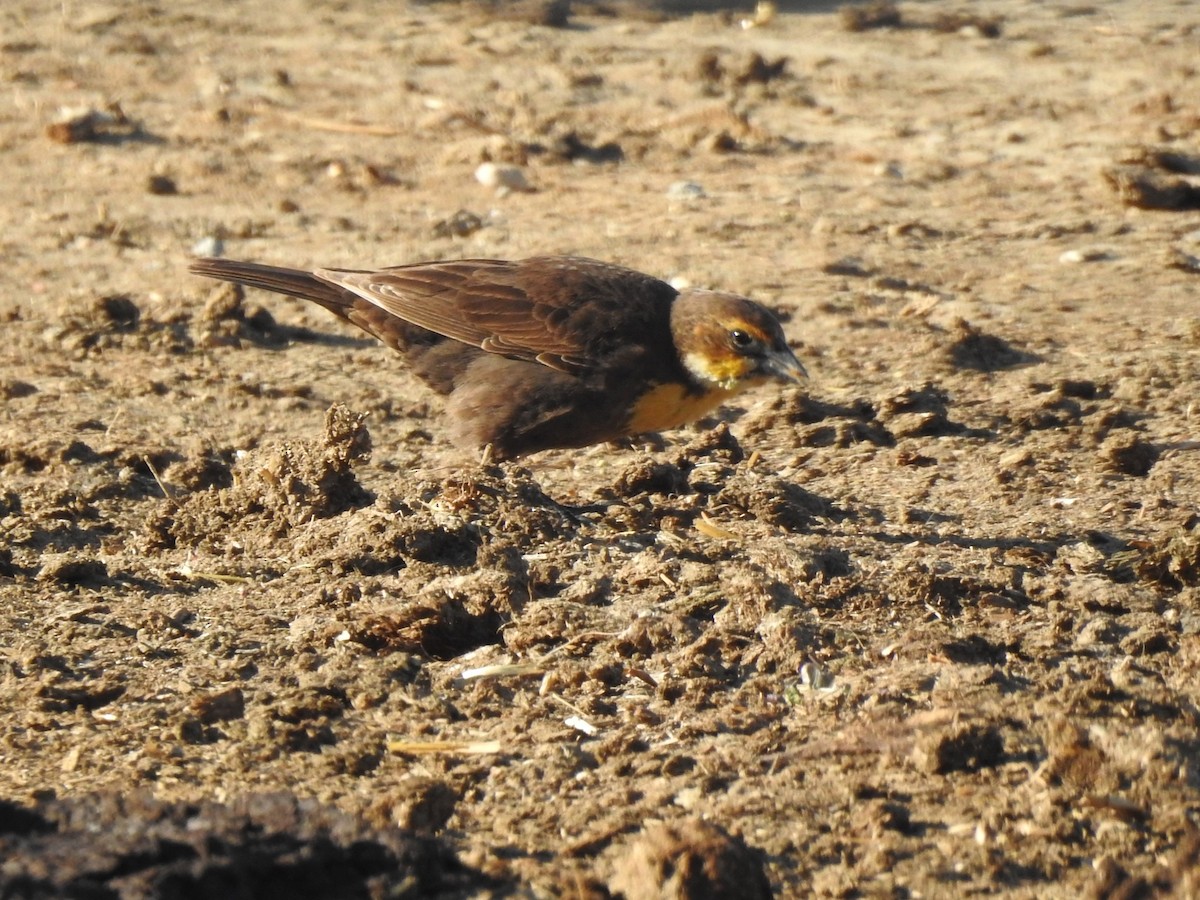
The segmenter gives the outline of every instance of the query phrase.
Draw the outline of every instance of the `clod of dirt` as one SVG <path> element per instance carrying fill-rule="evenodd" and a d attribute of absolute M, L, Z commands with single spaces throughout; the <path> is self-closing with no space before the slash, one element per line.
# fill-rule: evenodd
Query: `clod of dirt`
<path fill-rule="evenodd" d="M 926 561 L 906 564 L 890 580 L 896 601 L 916 603 L 937 609 L 942 616 L 956 617 L 962 614 L 965 605 L 975 606 L 981 598 L 995 595 L 1012 597 L 1015 592 L 1008 586 L 970 577 L 963 577 L 943 572 L 936 566 L 930 566 Z"/>
<path fill-rule="evenodd" d="M 349 696 L 336 686 L 314 686 L 310 687 L 287 687 L 253 705 L 247 712 L 247 732 L 251 741 L 259 745 L 259 753 L 263 759 L 272 759 L 291 753 L 321 753 L 339 742 L 333 727 L 344 715 L 350 704 Z M 221 734 L 212 727 L 200 727 L 194 716 L 186 716 L 178 724 L 183 739 L 193 743 L 206 743 L 221 739 Z"/>
<path fill-rule="evenodd" d="M 579 136 L 576 131 L 570 130 L 553 139 L 546 148 L 553 157 L 570 162 L 582 161 L 593 164 L 616 163 L 625 159 L 625 153 L 621 145 L 613 141 L 598 144 L 590 143 Z"/>
<path fill-rule="evenodd" d="M 246 308 L 244 303 L 245 293 L 241 285 L 223 282 L 212 290 L 197 320 L 198 342 L 203 346 L 237 346 L 242 339 L 255 343 L 277 344 L 287 339 L 284 330 L 278 327 L 271 313 L 263 307 Z"/>
<path fill-rule="evenodd" d="M 368 817 L 378 828 L 395 827 L 423 834 L 432 834 L 441 829 L 451 817 L 460 798 L 460 792 L 447 782 L 433 778 L 418 777 L 403 781 L 399 790 L 394 789 L 378 799 L 367 812 Z"/>
<path fill-rule="evenodd" d="M 939 12 L 926 19 L 904 19 L 897 5 L 889 0 L 842 8 L 841 13 L 842 27 L 849 32 L 859 32 L 876 29 L 899 28 L 927 29 L 938 33 L 970 33 L 989 38 L 997 38 L 1002 34 L 1003 16 L 985 16 L 959 11 Z"/>
<path fill-rule="evenodd" d="M 167 481 L 176 487 L 180 487 L 189 492 L 206 491 L 212 489 L 227 489 L 233 485 L 232 458 L 232 451 L 218 451 L 204 447 L 196 453 L 179 462 L 172 464 L 164 474 Z"/>
<path fill-rule="evenodd" d="M 1171 178 L 1161 175 L 1146 167 L 1130 165 L 1115 165 L 1102 170 L 1102 177 L 1124 205 L 1147 210 L 1171 210 L 1175 211 L 1200 209 L 1200 187 L 1182 178 Z"/>
<path fill-rule="evenodd" d="M 111 104 L 106 110 L 89 109 L 64 111 L 63 118 L 46 127 L 46 136 L 55 143 L 68 144 L 90 142 L 113 141 L 133 136 L 140 132 L 138 126 L 129 119 L 118 104 Z"/>
<path fill-rule="evenodd" d="M 171 196 L 179 193 L 177 185 L 173 179 L 167 176 L 161 175 L 153 175 L 148 178 L 147 183 L 147 190 L 151 195 L 166 196 Z"/>
<path fill-rule="evenodd" d="M 614 646 L 615 651 L 619 656 L 627 658 L 650 658 L 657 654 L 687 646 L 697 639 L 700 633 L 700 623 L 690 616 L 668 614 L 659 616 L 646 616 L 635 619 L 617 639 Z"/>
<path fill-rule="evenodd" d="M 702 83 L 708 85 L 709 91 L 726 84 L 741 87 L 750 84 L 767 84 L 778 78 L 786 77 L 788 60 L 787 55 L 768 62 L 761 53 L 754 52 L 731 65 L 727 65 L 717 50 L 706 50 L 696 64 L 696 71 Z"/>
<path fill-rule="evenodd" d="M 1010 416 L 1015 426 L 1022 431 L 1034 431 L 1066 428 L 1079 425 L 1083 417 L 1082 407 L 1077 401 L 1055 393 L 1038 396 L 1034 401 L 1023 406 L 1014 404 Z"/>
<path fill-rule="evenodd" d="M 756 433 L 778 427 L 815 424 L 846 412 L 846 408 L 817 400 L 808 394 L 786 393 L 781 392 L 771 397 L 760 406 L 760 412 L 744 418 L 742 423 L 750 433 Z M 875 413 L 873 408 L 866 413 L 866 418 L 873 418 Z"/>
<path fill-rule="evenodd" d="M 649 457 L 640 457 L 621 471 L 611 487 L 617 497 L 632 497 L 644 495 L 683 496 L 705 486 L 722 484 L 733 471 L 733 467 L 744 460 L 745 454 L 739 442 L 723 422 L 715 428 L 708 430 L 673 454 L 672 458 L 666 461 Z M 702 465 L 703 476 L 698 475 L 694 484 L 691 475 Z"/>
<path fill-rule="evenodd" d="M 209 725 L 217 722 L 239 719 L 243 717 L 245 710 L 245 699 L 242 691 L 236 687 L 213 693 L 206 693 L 193 700 L 190 706 L 190 710 L 202 724 Z"/>
<path fill-rule="evenodd" d="M 107 566 L 101 560 L 82 558 L 73 552 L 54 556 L 43 557 L 44 563 L 37 577 L 39 581 L 54 582 L 64 587 L 97 586 L 104 584 L 108 578 Z"/>
<path fill-rule="evenodd" d="M 356 620 L 348 631 L 350 640 L 363 645 L 375 653 L 403 651 L 419 652 L 438 660 L 452 659 L 479 647 L 496 642 L 505 619 L 498 610 L 489 608 L 471 610 L 463 598 L 453 597 L 407 605 L 394 613 L 381 613 Z M 488 573 L 481 573 L 481 578 L 486 578 Z"/>
<path fill-rule="evenodd" d="M 1136 436 L 1122 434 L 1109 439 L 1101 449 L 1101 455 L 1110 471 L 1138 477 L 1147 476 L 1158 459 L 1161 452 L 1156 446 Z"/>
<path fill-rule="evenodd" d="M 676 463 L 661 461 L 643 456 L 625 468 L 618 476 L 612 487 L 614 493 L 619 497 L 630 497 L 649 494 L 667 496 L 677 496 L 690 492 L 687 474 L 684 468 Z"/>
<path fill-rule="evenodd" d="M 701 462 L 708 463 L 719 462 L 729 465 L 734 465 L 745 460 L 745 452 L 734 434 L 729 430 L 728 426 L 723 423 L 716 427 L 708 430 L 687 444 L 674 459 L 681 465 L 695 465 Z"/>
<path fill-rule="evenodd" d="M 714 499 L 714 504 L 734 507 L 765 523 L 777 526 L 791 532 L 802 532 L 808 530 L 818 518 L 828 515 L 830 507 L 824 500 L 796 485 L 777 477 L 738 470 L 726 479 Z"/>
<path fill-rule="evenodd" d="M 887 419 L 888 430 L 896 439 L 909 438 L 934 437 L 960 433 L 964 430 L 963 426 L 935 413 L 900 413 Z"/>
<path fill-rule="evenodd" d="M 1128 165 L 1140 165 L 1173 173 L 1187 175 L 1200 175 L 1200 155 L 1182 152 L 1169 146 L 1143 146 L 1132 147 L 1120 155 L 1118 162 Z"/>
<path fill-rule="evenodd" d="M 1055 719 L 1046 725 L 1046 743 L 1049 754 L 1043 769 L 1043 776 L 1050 785 L 1062 786 L 1074 794 L 1100 794 L 1117 789 L 1119 782 L 1119 775 L 1103 751 L 1092 745 L 1087 733 L 1075 723 L 1061 719 Z"/>
<path fill-rule="evenodd" d="M 860 806 L 856 807 L 854 814 L 854 820 L 857 826 L 877 840 L 886 832 L 896 832 L 902 834 L 910 834 L 914 831 L 910 809 L 901 803 L 879 797 L 863 798 Z"/>
<path fill-rule="evenodd" d="M 844 256 L 823 265 L 820 270 L 826 274 L 847 277 L 865 278 L 874 275 L 875 271 L 869 267 L 859 257 Z"/>
<path fill-rule="evenodd" d="M 377 828 L 313 801 L 282 793 L 242 797 L 226 805 L 210 802 L 193 805 L 165 803 L 142 795 L 97 795 L 41 803 L 34 811 L 6 803 L 0 809 L 0 850 L 6 862 L 0 874 L 0 895 L 16 897 L 96 897 L 147 900 L 158 898 L 300 897 L 359 898 L 410 894 L 426 897 L 460 896 L 496 886 L 489 878 L 465 868 L 444 845 L 432 838 L 416 836 L 394 828 Z"/>
<path fill-rule="evenodd" d="M 712 85 L 718 84 L 723 80 L 725 73 L 724 67 L 721 62 L 721 57 L 718 51 L 710 49 L 704 52 L 700 57 L 697 63 L 697 74 L 702 82 Z"/>
<path fill-rule="evenodd" d="M 475 470 L 464 469 L 442 481 L 420 483 L 407 494 L 440 511 L 462 517 L 484 532 L 503 534 L 515 542 L 530 541 L 542 542 L 570 534 L 579 525 L 567 509 L 545 493 L 528 468 L 516 466 L 493 466 L 481 466 Z"/>
<path fill-rule="evenodd" d="M 1117 644 L 1125 635 L 1127 631 L 1114 617 L 1103 613 L 1099 613 L 1093 616 L 1078 628 L 1075 640 L 1078 647 L 1087 648 L 1098 646 Z"/>
<path fill-rule="evenodd" d="M 879 405 L 878 415 L 881 419 L 888 420 L 904 414 L 921 414 L 934 416 L 940 419 L 946 419 L 950 398 L 948 393 L 930 383 L 926 383 L 919 387 L 905 389 L 884 399 Z"/>
<path fill-rule="evenodd" d="M 0 491 L 0 520 L 11 515 L 20 515 L 22 511 L 22 504 L 21 495 L 15 491 L 6 489 Z"/>
<path fill-rule="evenodd" d="M 874 29 L 891 28 L 899 28 L 903 22 L 901 13 L 897 5 L 889 0 L 881 0 L 877 2 L 843 7 L 840 13 L 843 29 L 852 32 L 861 32 Z"/>
<path fill-rule="evenodd" d="M 39 707 L 43 712 L 65 713 L 77 710 L 95 711 L 109 705 L 124 696 L 126 689 L 123 685 L 102 679 L 96 681 L 88 680 L 82 683 L 43 684 L 34 691 Z"/>
<path fill-rule="evenodd" d="M 1108 388 L 1103 388 L 1094 381 L 1086 379 L 1063 379 L 1058 382 L 1057 389 L 1061 396 L 1084 400 L 1092 400 L 1112 395 Z"/>
<path fill-rule="evenodd" d="M 0 399 L 6 400 L 13 399 L 17 399 L 29 396 L 37 392 L 38 388 L 30 383 L 19 380 L 18 379 L 0 379 Z"/>
<path fill-rule="evenodd" d="M 1162 252 L 1163 265 L 1167 268 L 1176 269 L 1191 274 L 1200 274 L 1200 258 L 1177 248 L 1165 248 Z"/>
<path fill-rule="evenodd" d="M 1151 546 L 1134 566 L 1139 577 L 1172 589 L 1200 585 L 1200 522 L 1193 520 L 1171 534 L 1165 543 Z"/>
<path fill-rule="evenodd" d="M 520 22 L 554 28 L 566 28 L 570 26 L 571 0 L 485 0 L 481 5 L 485 7 L 488 16 L 497 20 Z"/>
<path fill-rule="evenodd" d="M 1004 752 L 1004 741 L 999 729 L 993 725 L 968 724 L 949 728 L 942 733 L 923 736 L 913 748 L 911 758 L 915 765 L 924 771 L 936 774 L 947 774 L 953 772 L 973 772 L 994 767 L 1002 761 Z"/>
<path fill-rule="evenodd" d="M 761 54 L 754 52 L 733 76 L 733 83 L 740 86 L 753 83 L 766 84 L 786 75 L 789 58 L 785 56 L 768 62 Z"/>
<path fill-rule="evenodd" d="M 465 209 L 460 209 L 449 217 L 435 223 L 432 229 L 432 234 L 436 237 L 467 237 L 485 227 L 484 218 L 478 214 Z"/>
<path fill-rule="evenodd" d="M 127 295 L 111 295 L 97 299 L 95 309 L 99 317 L 114 327 L 123 330 L 132 330 L 137 327 L 141 313 L 139 308 L 133 300 Z"/>
<path fill-rule="evenodd" d="M 721 897 L 736 897 L 745 900 L 769 900 L 773 895 L 764 867 L 764 855 L 717 825 L 697 820 L 689 820 L 675 824 L 661 824 L 648 827 L 635 839 L 617 864 L 617 870 L 609 885 L 611 890 L 629 900 L 708 900 Z"/>
<path fill-rule="evenodd" d="M 772 430 L 771 441 L 778 445 L 798 447 L 847 447 L 860 443 L 890 447 L 896 444 L 895 436 L 878 420 L 875 407 L 865 399 L 856 400 L 844 405 L 817 400 L 807 395 L 793 394 L 782 394 L 764 404 L 757 413 L 743 419 L 741 425 L 748 435 Z"/>
<path fill-rule="evenodd" d="M 934 466 L 938 464 L 935 458 L 909 450 L 901 450 L 896 455 L 896 461 L 898 466 L 920 468 Z"/>
<path fill-rule="evenodd" d="M 956 368 L 982 372 L 993 372 L 1039 361 L 1036 356 L 1015 348 L 1005 339 L 984 333 L 961 318 L 955 324 L 955 338 L 948 351 L 949 361 Z"/>
<path fill-rule="evenodd" d="M 367 505 L 373 498 L 357 481 L 352 467 L 370 456 L 371 440 L 365 424 L 366 414 L 356 413 L 337 403 L 327 413 L 323 441 L 269 446 L 250 452 L 236 466 L 233 485 L 225 490 L 192 493 L 181 501 L 177 510 L 164 510 L 150 523 L 150 532 L 169 537 L 177 544 L 210 545 L 231 539 L 230 528 L 262 530 L 267 538 L 280 536 L 299 524 L 317 518 L 328 518 L 346 510 Z"/>
<path fill-rule="evenodd" d="M 1134 876 L 1112 859 L 1107 857 L 1098 862 L 1096 879 L 1085 895 L 1086 900 L 1150 900 L 1154 898 L 1174 898 L 1178 900 L 1200 896 L 1200 833 L 1190 827 L 1178 845 L 1170 865 L 1161 866 L 1143 876 Z"/>
<path fill-rule="evenodd" d="M 555 28 L 567 28 L 570 24 L 571 0 L 542 0 L 536 4 L 531 17 L 532 23 Z"/>
<path fill-rule="evenodd" d="M 141 317 L 141 310 L 128 295 L 106 295 L 95 299 L 88 308 L 80 310 L 72 310 L 58 322 L 46 328 L 42 334 L 43 340 L 76 356 L 84 356 L 88 351 L 126 345 L 125 336 L 137 330 Z"/>
<path fill-rule="evenodd" d="M 1172 652 L 1176 649 L 1176 644 L 1171 634 L 1165 626 L 1158 621 L 1137 628 L 1121 639 L 1119 646 L 1124 653 L 1131 657 L 1139 657 Z"/>
<path fill-rule="evenodd" d="M 878 417 L 890 436 L 897 438 L 932 437 L 959 434 L 966 430 L 962 424 L 954 422 L 948 417 L 949 396 L 946 392 L 930 384 L 926 384 L 918 388 L 909 388 L 880 402 Z"/>
<path fill-rule="evenodd" d="M 1004 20 L 1002 16 L 983 16 L 971 13 L 951 11 L 952 12 L 940 12 L 934 15 L 927 25 L 933 31 L 944 33 L 973 32 L 980 36 L 994 39 L 1000 37 Z"/>

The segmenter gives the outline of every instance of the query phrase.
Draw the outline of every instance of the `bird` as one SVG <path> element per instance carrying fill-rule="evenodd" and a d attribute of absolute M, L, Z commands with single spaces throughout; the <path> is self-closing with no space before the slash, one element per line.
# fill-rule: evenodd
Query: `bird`
<path fill-rule="evenodd" d="M 481 449 L 498 463 L 553 448 L 577 448 L 672 429 L 701 418 L 746 388 L 773 380 L 793 384 L 808 375 L 788 344 L 778 318 L 764 306 L 739 294 L 689 288 L 678 290 L 661 279 L 621 266 L 579 256 L 537 256 L 518 260 L 462 259 L 423 262 L 375 269 L 320 268 L 305 270 L 220 258 L 196 258 L 189 265 L 193 274 L 313 301 L 400 352 L 415 375 L 445 399 L 448 437 L 459 447 Z"/>

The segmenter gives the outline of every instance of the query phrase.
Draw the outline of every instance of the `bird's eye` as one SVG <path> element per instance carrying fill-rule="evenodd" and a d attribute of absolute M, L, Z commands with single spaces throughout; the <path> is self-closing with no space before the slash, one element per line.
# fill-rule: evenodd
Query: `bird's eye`
<path fill-rule="evenodd" d="M 753 337 L 746 331 L 739 329 L 734 329 L 729 332 L 730 339 L 734 345 L 739 348 L 745 348 L 751 346 L 754 342 Z"/>

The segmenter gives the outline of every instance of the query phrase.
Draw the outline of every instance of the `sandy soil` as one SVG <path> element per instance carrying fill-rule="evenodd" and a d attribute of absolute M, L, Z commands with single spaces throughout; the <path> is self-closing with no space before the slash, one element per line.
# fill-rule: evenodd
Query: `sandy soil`
<path fill-rule="evenodd" d="M 1072 897 L 1198 896 L 1200 792 L 1200 25 L 1186 2 L 998 0 L 961 7 L 931 1 L 852 15 L 832 4 L 783 4 L 775 19 L 744 29 L 745 11 L 655 15 L 630 4 L 578 5 L 562 28 L 543 4 L 305 2 L 138 4 L 10 0 L 3 9 L 0 407 L 0 891 L 4 896 L 592 896 Z M 805 391 L 764 389 L 697 426 L 631 445 L 547 453 L 504 468 L 482 466 L 440 437 L 438 401 L 386 350 L 297 300 L 221 288 L 186 275 L 189 256 L 221 241 L 228 256 L 291 265 L 383 265 L 438 258 L 578 252 L 696 284 L 745 292 L 778 309 L 813 378 Z M 498 194 L 473 176 L 481 162 L 519 167 L 534 190 Z"/>

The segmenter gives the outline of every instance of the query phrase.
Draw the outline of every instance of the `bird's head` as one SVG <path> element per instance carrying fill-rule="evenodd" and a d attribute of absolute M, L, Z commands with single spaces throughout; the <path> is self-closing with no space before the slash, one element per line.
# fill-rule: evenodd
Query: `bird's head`
<path fill-rule="evenodd" d="M 739 295 L 704 290 L 686 290 L 674 300 L 671 323 L 674 340 L 684 366 L 701 384 L 732 392 L 770 379 L 796 383 L 808 375 L 788 345 L 778 319 L 763 306 Z"/>

